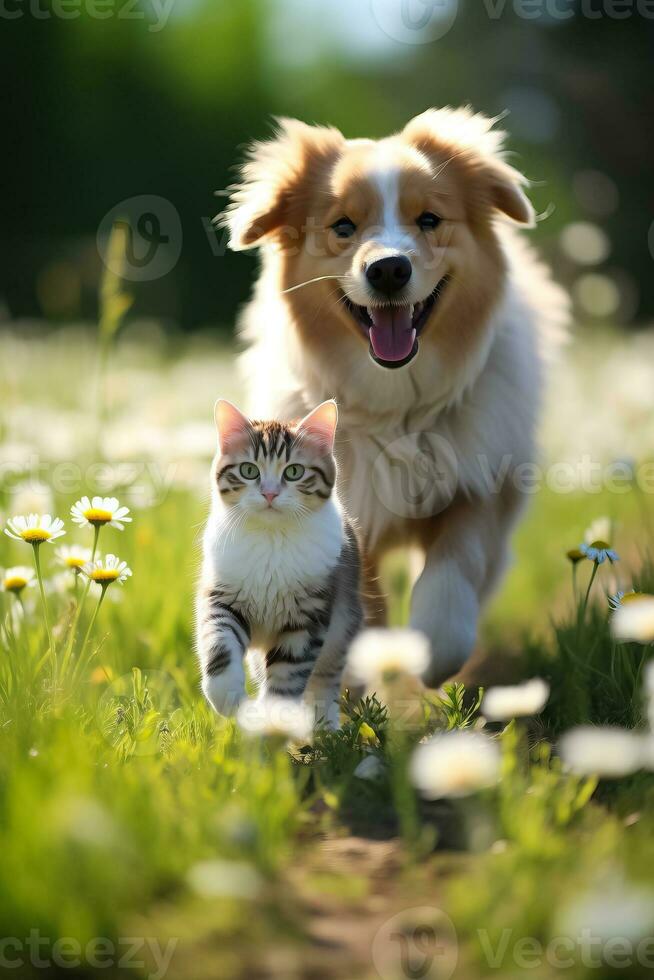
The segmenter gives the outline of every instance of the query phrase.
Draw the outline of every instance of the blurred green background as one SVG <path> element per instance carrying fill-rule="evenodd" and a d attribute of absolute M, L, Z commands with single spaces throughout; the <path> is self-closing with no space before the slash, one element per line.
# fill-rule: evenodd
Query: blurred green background
<path fill-rule="evenodd" d="M 229 329 L 256 270 L 254 259 L 229 253 L 209 222 L 222 205 L 213 192 L 227 187 L 244 143 L 269 132 L 272 115 L 283 114 L 339 125 L 348 136 L 387 134 L 430 105 L 469 103 L 491 115 L 507 110 L 513 160 L 534 182 L 532 198 L 543 218 L 535 234 L 561 280 L 571 288 L 580 318 L 638 325 L 654 314 L 654 190 L 654 90 L 647 80 L 654 44 L 654 5 L 630 0 L 515 0 L 139 0 L 5 0 L 1 10 L 0 61 L 4 75 L 2 111 L 5 152 L 0 155 L 3 195 L 1 236 L 5 261 L 0 264 L 0 302 L 3 319 L 42 317 L 55 323 L 95 318 L 101 264 L 95 238 L 104 216 L 123 201 L 138 195 L 159 195 L 172 203 L 181 221 L 173 243 L 181 248 L 179 258 L 163 277 L 134 283 L 134 316 L 159 318 L 188 330 L 202 326 Z"/>

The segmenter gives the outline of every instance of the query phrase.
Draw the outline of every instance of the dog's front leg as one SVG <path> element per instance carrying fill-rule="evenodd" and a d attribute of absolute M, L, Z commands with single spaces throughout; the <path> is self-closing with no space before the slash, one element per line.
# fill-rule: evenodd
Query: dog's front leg
<path fill-rule="evenodd" d="M 506 564 L 508 535 L 520 509 L 521 499 L 515 492 L 505 490 L 483 500 L 454 502 L 447 511 L 425 524 L 421 535 L 425 552 L 425 566 L 413 589 L 410 622 L 413 627 L 422 631 L 429 637 L 432 649 L 431 664 L 424 678 L 426 684 L 435 687 L 458 671 L 472 654 L 477 639 L 477 626 L 481 605 L 498 580 Z"/>

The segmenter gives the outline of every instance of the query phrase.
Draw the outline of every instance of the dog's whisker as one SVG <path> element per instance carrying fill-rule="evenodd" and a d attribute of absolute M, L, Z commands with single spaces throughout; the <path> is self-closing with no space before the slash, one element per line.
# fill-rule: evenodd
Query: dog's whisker
<path fill-rule="evenodd" d="M 326 280 L 338 280 L 346 277 L 337 275 L 324 275 L 306 281 L 287 288 L 281 291 L 285 294 L 290 293 L 307 285 Z"/>

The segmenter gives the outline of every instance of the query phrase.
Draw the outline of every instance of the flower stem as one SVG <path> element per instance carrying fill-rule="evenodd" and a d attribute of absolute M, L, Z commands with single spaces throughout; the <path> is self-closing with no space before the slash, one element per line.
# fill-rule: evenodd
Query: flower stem
<path fill-rule="evenodd" d="M 86 584 L 83 590 L 81 598 L 78 602 L 75 617 L 71 627 L 64 657 L 64 666 L 67 665 L 71 655 L 80 620 L 81 615 L 91 584 L 91 579 L 87 578 Z M 91 560 L 91 564 L 95 559 L 97 549 L 101 525 L 94 525 L 94 539 Z"/>
<path fill-rule="evenodd" d="M 581 613 L 582 621 L 585 619 L 586 612 L 590 595 L 591 590 L 599 567 L 599 563 L 595 562 L 589 581 L 584 600 Z"/>
<path fill-rule="evenodd" d="M 80 652 L 78 660 L 78 665 L 82 663 L 84 653 L 94 626 L 107 589 L 107 583 L 102 586 L 102 591 L 87 630 Z"/>
<path fill-rule="evenodd" d="M 583 602 L 580 609 L 579 614 L 577 628 L 577 640 L 579 640 L 582 627 L 585 622 L 586 614 L 591 591 L 599 566 L 599 562 L 594 562 L 593 568 Z"/>
<path fill-rule="evenodd" d="M 46 599 L 41 570 L 39 549 L 41 543 L 33 543 L 33 551 L 38 583 L 43 609 L 44 617 L 49 645 L 53 661 L 53 679 L 55 690 L 57 681 L 57 654 L 52 635 Z"/>

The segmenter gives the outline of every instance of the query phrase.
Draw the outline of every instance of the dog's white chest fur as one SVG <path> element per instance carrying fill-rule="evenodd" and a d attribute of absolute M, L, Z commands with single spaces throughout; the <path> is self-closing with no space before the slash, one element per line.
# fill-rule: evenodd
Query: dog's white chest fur
<path fill-rule="evenodd" d="M 295 522 L 285 522 L 275 529 L 260 525 L 241 527 L 234 532 L 230 530 L 225 511 L 219 503 L 214 507 L 205 531 L 203 580 L 217 584 L 239 602 L 252 626 L 252 640 L 255 645 L 264 645 L 268 637 L 274 635 L 297 616 L 298 603 L 313 589 L 323 584 L 337 563 L 343 543 L 343 521 L 337 502 L 329 499 L 322 508 L 303 521 L 301 526 Z"/>

